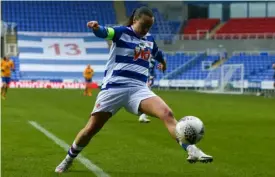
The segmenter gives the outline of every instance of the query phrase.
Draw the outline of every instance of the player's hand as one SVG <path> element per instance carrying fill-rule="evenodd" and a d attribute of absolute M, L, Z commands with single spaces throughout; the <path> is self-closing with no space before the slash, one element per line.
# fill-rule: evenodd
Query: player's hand
<path fill-rule="evenodd" d="M 93 30 L 97 30 L 99 27 L 99 25 L 97 21 L 90 21 L 87 23 L 87 27 L 93 29 Z"/>
<path fill-rule="evenodd" d="M 164 59 L 164 62 L 159 64 L 158 64 L 157 68 L 162 71 L 165 72 L 167 68 L 166 62 Z"/>

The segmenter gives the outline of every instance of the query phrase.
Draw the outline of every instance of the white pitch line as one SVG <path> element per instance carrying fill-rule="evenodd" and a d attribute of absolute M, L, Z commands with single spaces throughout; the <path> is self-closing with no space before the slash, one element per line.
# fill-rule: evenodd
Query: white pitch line
<path fill-rule="evenodd" d="M 29 125 L 30 124 L 35 128 L 41 132 L 46 136 L 53 141 L 62 148 L 66 151 L 71 147 L 67 144 L 67 143 L 60 139 L 50 132 L 37 123 L 33 121 L 29 121 Z M 76 159 L 81 163 L 88 169 L 94 173 L 97 177 L 111 177 L 106 173 L 100 168 L 94 164 L 88 159 L 82 155 L 80 153 Z"/>

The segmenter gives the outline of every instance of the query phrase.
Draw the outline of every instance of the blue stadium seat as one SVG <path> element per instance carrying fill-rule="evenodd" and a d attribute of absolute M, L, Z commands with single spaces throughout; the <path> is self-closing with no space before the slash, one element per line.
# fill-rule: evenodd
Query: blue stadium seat
<path fill-rule="evenodd" d="M 17 23 L 19 31 L 31 31 L 54 32 L 89 32 L 90 30 L 86 27 L 86 23 L 91 20 L 98 20 L 102 24 L 116 24 L 116 16 L 113 5 L 113 1 L 104 1 L 102 2 L 96 1 L 34 1 L 2 1 L 2 17 L 4 21 L 13 22 Z"/>

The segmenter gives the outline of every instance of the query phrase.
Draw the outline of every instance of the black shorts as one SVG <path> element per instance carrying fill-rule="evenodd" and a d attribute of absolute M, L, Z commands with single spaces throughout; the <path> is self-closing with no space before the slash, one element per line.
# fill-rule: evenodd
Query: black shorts
<path fill-rule="evenodd" d="M 91 83 L 92 81 L 92 79 L 86 79 L 84 80 L 88 83 Z"/>

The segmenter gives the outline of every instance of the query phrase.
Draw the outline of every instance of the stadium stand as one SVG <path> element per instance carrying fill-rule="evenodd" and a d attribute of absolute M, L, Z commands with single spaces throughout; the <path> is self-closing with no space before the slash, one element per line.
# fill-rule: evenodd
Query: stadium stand
<path fill-rule="evenodd" d="M 31 31 L 54 32 L 87 32 L 90 30 L 86 28 L 87 21 L 93 19 L 97 19 L 100 23 L 107 24 L 116 24 L 116 15 L 114 10 L 112 1 L 103 1 L 101 2 L 89 1 L 36 1 L 2 1 L 2 17 L 5 21 L 17 23 L 18 27 L 18 31 Z"/>
<path fill-rule="evenodd" d="M 181 65 L 182 65 L 190 60 L 194 57 L 195 57 L 195 54 L 186 54 L 182 52 L 179 52 L 175 53 L 166 53 L 165 56 L 166 59 L 169 64 L 165 73 L 160 72 L 162 71 L 158 71 L 157 70 L 156 75 L 157 80 L 161 79 L 164 75 L 168 74 L 174 70 Z"/>
<path fill-rule="evenodd" d="M 108 46 L 106 42 L 93 36 L 58 36 L 43 36 L 36 32 L 90 32 L 86 27 L 87 20 L 96 19 L 103 24 L 117 24 L 116 17 L 112 2 L 75 1 L 73 2 L 57 1 L 3 1 L 2 6 L 3 20 L 17 23 L 19 32 L 18 37 L 18 42 L 20 54 L 18 58 L 14 58 L 16 67 L 16 71 L 13 75 L 13 79 L 23 79 L 30 80 L 34 79 L 45 80 L 53 80 L 78 79 L 82 78 L 82 72 L 87 64 L 91 64 L 94 68 L 96 72 L 94 80 L 102 80 L 104 73 L 104 66 L 108 58 Z M 237 36 L 241 35 L 245 39 L 248 33 L 252 37 L 258 33 L 258 37 L 269 35 L 264 33 L 275 33 L 275 18 L 248 18 L 243 19 L 231 19 L 218 31 L 216 35 L 221 36 L 223 40 L 226 34 L 228 38 L 233 32 Z M 267 54 L 259 54 L 257 55 L 234 55 L 224 64 L 238 64 L 243 63 L 245 67 L 245 79 L 254 80 L 272 80 L 273 71 L 270 64 L 275 62 L 275 56 Z M 204 37 L 207 31 L 211 31 L 220 21 L 219 19 L 190 19 L 181 33 L 185 35 L 195 35 L 196 40 L 199 32 L 200 39 Z M 156 18 L 156 22 L 153 27 L 151 33 L 156 34 L 176 34 L 180 25 L 178 21 L 167 21 L 159 11 L 160 10 L 152 8 Z M 202 70 L 202 61 L 208 61 L 213 62 L 218 59 L 218 56 L 207 56 L 196 63 L 182 74 L 175 76 L 175 79 L 205 79 L 209 71 Z M 157 80 L 170 73 L 180 66 L 194 58 L 195 54 L 187 54 L 183 52 L 178 52 L 173 54 L 169 53 L 165 55 L 169 64 L 166 73 L 157 72 Z M 76 56 L 68 56 L 53 54 L 54 46 L 57 40 L 60 45 L 74 43 L 84 52 Z M 129 17 L 134 8 L 142 6 L 147 4 L 135 1 L 125 1 L 126 13 Z M 24 33 L 26 31 L 35 33 L 35 35 Z"/>
<path fill-rule="evenodd" d="M 242 38 L 240 39 L 255 38 L 271 38 L 274 36 L 275 30 L 275 18 L 270 17 L 268 18 L 234 18 L 225 23 L 225 25 L 220 28 L 216 33 L 215 38 L 220 39 L 231 39 L 238 38 L 236 39 Z"/>
<path fill-rule="evenodd" d="M 206 78 L 209 71 L 205 70 L 202 70 L 202 62 L 204 61 L 208 61 L 213 62 L 218 59 L 219 59 L 219 56 L 207 56 L 202 60 L 198 62 L 195 63 L 190 69 L 186 71 L 182 74 L 176 77 L 175 79 L 182 80 L 186 79 L 187 80 L 195 80 L 197 79 L 202 80 Z"/>
<path fill-rule="evenodd" d="M 253 81 L 272 80 L 274 72 L 271 67 L 273 62 L 275 64 L 275 55 L 263 52 L 263 53 L 259 52 L 259 54 L 236 54 L 227 60 L 224 64 L 244 64 L 244 79 L 246 80 Z M 179 80 L 204 80 L 207 76 L 210 71 L 208 70 L 203 70 L 202 62 L 206 61 L 213 62 L 219 59 L 219 55 L 215 55 L 211 56 L 207 56 L 201 60 L 193 64 L 191 68 L 178 75 L 172 79 Z M 188 61 L 192 59 L 196 55 L 187 55 L 183 53 L 177 53 L 175 54 L 170 54 L 166 56 L 169 64 L 169 67 L 166 74 L 168 74 L 179 66 Z M 157 79 L 161 79 L 164 75 L 160 72 L 157 72 Z"/>
<path fill-rule="evenodd" d="M 190 35 L 192 36 L 191 39 L 197 39 L 197 35 L 199 35 L 199 39 L 203 38 L 207 32 L 209 32 L 221 21 L 218 19 L 204 19 L 198 18 L 200 19 L 192 19 L 188 20 L 187 24 L 183 27 L 182 32 L 185 35 Z M 189 38 L 189 36 L 186 37 Z"/>
<path fill-rule="evenodd" d="M 155 20 L 156 20 L 155 23 L 152 28 L 151 31 L 152 34 L 177 34 L 179 30 L 180 24 L 180 22 L 178 21 L 167 21 L 159 11 L 158 9 L 154 8 L 152 8 L 153 14 L 154 12 Z M 147 4 L 136 1 L 125 1 L 126 11 L 127 16 L 130 16 L 135 8 L 141 7 L 142 6 L 147 6 Z"/>
<path fill-rule="evenodd" d="M 272 80 L 273 74 L 274 72 L 271 67 L 272 65 L 275 61 L 275 55 L 264 52 L 260 52 L 257 54 L 239 54 L 233 55 L 230 59 L 225 62 L 225 64 L 244 64 L 244 69 L 245 67 L 244 74 L 244 79 L 246 79 L 252 81 L 271 80 Z"/>
<path fill-rule="evenodd" d="M 57 1 L 59 2 L 51 1 L 8 1 L 2 2 L 3 12 L 2 12 L 4 20 L 17 23 L 19 31 L 32 31 L 55 32 L 87 32 L 90 30 L 86 28 L 86 22 L 92 19 L 96 19 L 102 24 L 117 24 L 115 11 L 113 6 L 113 2 L 107 1 L 101 2 L 87 1 L 73 2 Z M 166 34 L 172 34 L 177 33 L 181 22 L 175 21 L 166 21 L 158 10 L 158 9 L 152 8 L 156 18 L 156 22 L 152 29 L 151 33 Z M 138 7 L 146 5 L 146 4 L 135 1 L 125 1 L 126 9 L 127 10 L 126 14 L 130 16 L 133 10 Z"/>

